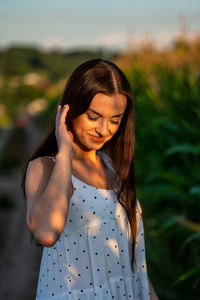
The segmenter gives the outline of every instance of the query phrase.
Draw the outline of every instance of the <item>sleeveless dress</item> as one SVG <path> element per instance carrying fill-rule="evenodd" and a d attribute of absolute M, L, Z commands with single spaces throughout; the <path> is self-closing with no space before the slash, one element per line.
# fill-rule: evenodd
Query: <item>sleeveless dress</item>
<path fill-rule="evenodd" d="M 74 192 L 70 200 L 67 221 L 64 229 L 58 241 L 51 247 L 44 247 L 41 262 L 37 289 L 36 300 L 112 300 L 110 299 L 121 300 L 125 299 L 134 300 L 150 300 L 150 293 L 146 263 L 143 222 L 142 219 L 142 210 L 139 202 L 137 199 L 136 215 L 137 229 L 135 255 L 134 273 L 131 268 L 131 244 L 130 225 L 125 210 L 118 201 L 115 190 L 100 189 L 85 183 L 72 175 L 72 181 L 74 188 Z M 105 153 L 98 151 L 100 156 L 108 166 L 112 168 L 110 159 Z M 55 157 L 48 157 L 55 161 Z"/>

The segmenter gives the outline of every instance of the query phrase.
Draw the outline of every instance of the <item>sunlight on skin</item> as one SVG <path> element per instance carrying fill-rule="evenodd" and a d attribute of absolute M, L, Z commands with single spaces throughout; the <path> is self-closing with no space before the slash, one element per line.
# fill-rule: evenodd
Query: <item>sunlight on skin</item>
<path fill-rule="evenodd" d="M 76 143 L 76 155 L 73 161 L 73 170 L 75 171 L 78 169 L 78 174 L 82 175 L 80 168 L 76 169 L 76 165 L 80 159 L 88 160 L 96 164 L 97 160 L 96 154 L 96 150 L 101 149 L 103 145 L 111 139 L 118 129 L 127 104 L 127 100 L 125 96 L 117 93 L 110 96 L 105 95 L 101 93 L 97 93 L 93 98 L 87 111 L 75 119 L 74 118 L 72 125 L 73 129 L 73 133 L 74 139 Z M 86 152 L 81 149 L 83 145 L 87 150 Z M 94 137 L 101 139 L 97 141 L 93 139 Z M 83 170 L 83 178 L 86 178 L 86 174 L 85 174 Z M 87 178 L 89 181 L 94 178 Z"/>
<path fill-rule="evenodd" d="M 53 229 L 57 232 L 61 232 L 63 229 L 65 221 L 64 218 L 64 214 L 61 210 L 60 212 L 60 214 L 57 210 L 56 213 L 53 213 L 50 219 L 50 223 Z"/>
<path fill-rule="evenodd" d="M 36 225 L 36 221 L 33 221 L 31 225 L 31 227 L 35 237 L 38 242 L 47 247 L 51 247 L 56 241 L 60 235 L 60 234 L 62 231 L 65 224 L 64 223 L 63 212 L 60 212 L 60 214 L 56 213 L 55 213 L 50 217 L 50 221 L 48 225 L 47 226 L 48 230 L 43 232 L 39 232 L 35 231 Z"/>
<path fill-rule="evenodd" d="M 50 217 L 48 226 L 56 233 L 62 232 L 63 228 L 65 224 L 65 215 L 63 211 L 61 209 L 59 213 L 57 209 L 56 211 L 53 212 Z M 31 222 L 31 226 L 33 231 L 35 230 L 36 226 L 37 220 L 32 219 Z M 41 209 L 41 205 L 37 205 L 39 206 L 36 209 L 36 215 L 41 215 L 40 213 Z"/>

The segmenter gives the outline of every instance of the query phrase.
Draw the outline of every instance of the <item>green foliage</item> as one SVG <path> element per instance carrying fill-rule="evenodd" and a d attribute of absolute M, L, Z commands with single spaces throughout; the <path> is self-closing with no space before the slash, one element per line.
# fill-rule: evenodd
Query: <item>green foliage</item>
<path fill-rule="evenodd" d="M 50 78 L 54 81 L 67 76 L 74 70 L 76 66 L 85 61 L 97 57 L 103 57 L 108 59 L 112 59 L 115 55 L 114 53 L 107 52 L 101 49 L 93 50 L 94 51 L 87 49 L 73 50 L 65 52 L 54 51 L 48 52 L 43 52 L 39 50 L 28 47 L 12 47 L 6 50 L 2 50 L 0 53 L 0 73 L 7 77 L 15 75 L 24 75 L 30 72 L 43 73 L 47 74 L 49 78 Z"/>
<path fill-rule="evenodd" d="M 0 104 L 4 105 L 6 109 L 6 115 L 0 118 L 0 125 L 2 126 L 10 120 L 12 124 L 18 115 L 28 103 L 38 98 L 44 98 L 46 95 L 46 91 L 50 88 L 53 83 L 56 83 L 60 80 L 67 77 L 79 64 L 89 59 L 98 57 L 102 57 L 106 59 L 112 59 L 117 54 L 99 49 L 95 50 L 74 50 L 66 52 L 62 52 L 54 51 L 45 53 L 36 49 L 28 48 L 12 47 L 8 49 L 0 51 Z M 37 82 L 30 84 L 26 84 L 25 79 L 25 75 L 35 74 L 40 77 Z M 58 91 L 56 96 L 60 96 Z M 1 82 L 2 79 L 3 85 Z"/>
<path fill-rule="evenodd" d="M 200 125 L 199 78 L 184 68 L 176 70 L 169 66 L 157 66 L 156 72 L 152 68 L 152 76 L 148 76 L 144 66 L 139 67 L 137 63 L 135 68 L 133 67 L 127 71 L 127 76 L 132 84 L 135 101 L 136 131 L 136 146 L 135 155 L 137 196 L 143 204 L 143 212 L 146 228 L 146 243 L 150 277 L 161 299 L 199 299 L 200 294 L 198 288 L 200 284 L 200 245 L 199 241 L 200 227 L 200 219 L 199 215 L 200 207 Z M 157 85 L 157 90 L 152 84 L 153 75 Z"/>
<path fill-rule="evenodd" d="M 21 84 L 15 88 L 12 88 L 8 86 L 8 84 L 7 83 L 4 87 L 0 88 L 0 103 L 4 104 L 6 109 L 7 115 L 12 121 L 12 123 L 14 122 L 16 118 L 21 112 L 28 103 L 36 99 L 36 98 L 40 98 L 43 96 L 44 92 L 36 89 L 35 87 L 22 84 Z"/>

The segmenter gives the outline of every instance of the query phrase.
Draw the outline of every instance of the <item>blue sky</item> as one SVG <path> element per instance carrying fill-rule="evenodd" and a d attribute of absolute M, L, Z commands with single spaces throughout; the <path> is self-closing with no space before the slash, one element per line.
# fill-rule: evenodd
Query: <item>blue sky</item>
<path fill-rule="evenodd" d="M 185 20 L 186 24 L 186 33 L 191 36 L 200 31 L 200 0 L 100 0 L 70 0 L 0 0 L 0 47 L 8 46 L 12 44 L 28 44 L 37 45 L 46 48 L 56 47 L 66 49 L 80 46 L 84 47 L 97 46 L 101 46 L 113 48 L 126 47 L 130 45 L 136 45 L 145 40 L 149 39 L 161 45 L 166 43 L 176 34 L 180 31 L 180 20 Z"/>

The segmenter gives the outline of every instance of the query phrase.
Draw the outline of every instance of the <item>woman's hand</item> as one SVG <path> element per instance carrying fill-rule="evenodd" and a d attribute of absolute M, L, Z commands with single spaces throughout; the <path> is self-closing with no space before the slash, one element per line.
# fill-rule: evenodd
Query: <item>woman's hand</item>
<path fill-rule="evenodd" d="M 76 152 L 75 144 L 73 141 L 73 136 L 72 132 L 67 130 L 67 127 L 65 123 L 66 117 L 69 110 L 69 106 L 68 104 L 63 106 L 60 105 L 58 106 L 56 118 L 56 126 L 55 133 L 57 141 L 58 147 L 58 153 L 64 153 L 65 156 L 67 151 L 69 153 L 70 153 L 72 160 Z"/>

